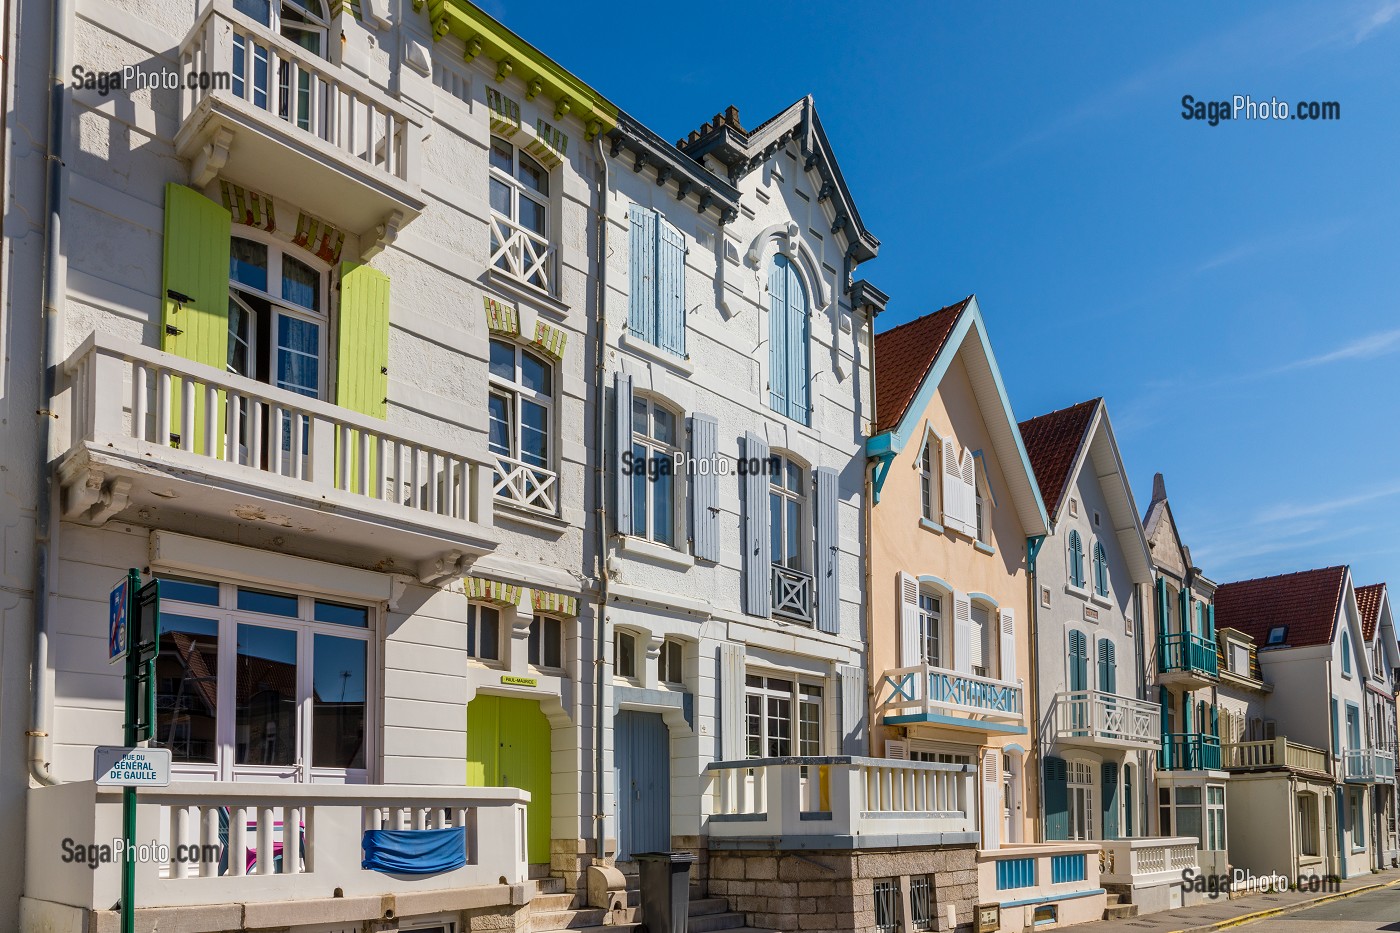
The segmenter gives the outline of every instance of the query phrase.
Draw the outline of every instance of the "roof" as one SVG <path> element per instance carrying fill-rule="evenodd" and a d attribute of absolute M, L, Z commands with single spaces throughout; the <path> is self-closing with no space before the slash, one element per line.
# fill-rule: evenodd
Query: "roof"
<path fill-rule="evenodd" d="M 1355 591 L 1365 640 L 1369 642 L 1375 637 L 1382 599 L 1386 589 L 1386 584 L 1380 583 L 1357 587 Z"/>
<path fill-rule="evenodd" d="M 973 299 L 969 296 L 959 302 L 876 335 L 874 357 L 876 389 L 876 433 L 894 429 L 899 423 L 947 341 L 963 311 Z"/>
<path fill-rule="evenodd" d="M 1235 628 L 1254 637 L 1258 645 L 1268 648 L 1268 631 L 1277 626 L 1287 626 L 1285 645 L 1293 648 L 1328 644 L 1332 640 L 1348 573 L 1345 565 L 1219 585 L 1215 593 L 1215 619 L 1217 627 Z"/>
<path fill-rule="evenodd" d="M 1070 407 L 1045 414 L 1020 423 L 1019 428 L 1048 513 L 1052 516 L 1056 515 L 1076 462 L 1078 452 L 1093 421 L 1093 416 L 1102 399 L 1095 398 Z"/>

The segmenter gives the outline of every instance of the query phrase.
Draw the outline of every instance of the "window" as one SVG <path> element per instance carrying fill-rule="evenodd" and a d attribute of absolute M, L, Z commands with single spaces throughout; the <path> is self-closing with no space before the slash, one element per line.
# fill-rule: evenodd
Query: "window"
<path fill-rule="evenodd" d="M 553 513 L 557 499 L 556 475 L 552 470 L 552 367 L 539 355 L 508 341 L 492 339 L 490 345 L 488 392 L 489 449 L 499 460 L 494 483 L 497 497 L 532 509 Z"/>
<path fill-rule="evenodd" d="M 660 654 L 658 678 L 661 682 L 678 686 L 684 683 L 684 645 L 680 640 L 667 638 L 663 643 Z"/>
<path fill-rule="evenodd" d="M 769 302 L 768 335 L 770 364 L 769 375 L 770 409 L 803 424 L 810 424 L 808 360 L 809 348 L 809 330 L 807 293 L 794 263 L 781 254 L 774 256 L 769 270 Z"/>
<path fill-rule="evenodd" d="M 1093 549 L 1093 568 L 1095 593 L 1106 598 L 1109 594 L 1109 583 L 1106 550 L 1101 542 L 1095 541 Z"/>
<path fill-rule="evenodd" d="M 1319 837 L 1318 818 L 1318 799 L 1315 793 L 1299 793 L 1297 800 L 1298 837 L 1302 854 L 1306 856 L 1320 856 L 1318 841 Z"/>
<path fill-rule="evenodd" d="M 982 543 L 988 543 L 987 530 L 987 515 L 981 485 L 977 484 L 975 491 L 975 518 L 976 540 Z"/>
<path fill-rule="evenodd" d="M 916 931 L 928 931 L 934 928 L 933 912 L 934 904 L 932 879 L 930 875 L 916 875 L 909 878 L 909 906 L 912 929 Z"/>
<path fill-rule="evenodd" d="M 680 357 L 685 357 L 686 315 L 684 280 L 686 248 L 684 235 L 658 212 L 633 204 L 630 208 L 630 263 L 629 334 Z"/>
<path fill-rule="evenodd" d="M 974 603 L 971 608 L 971 621 L 969 634 L 970 644 L 970 659 L 973 673 L 978 676 L 985 677 L 989 676 L 989 661 L 994 655 L 987 643 L 990 636 L 994 634 L 990 610 L 981 604 Z"/>
<path fill-rule="evenodd" d="M 1201 848 L 1206 848 L 1206 838 L 1203 831 L 1202 818 L 1202 789 L 1198 787 L 1177 787 L 1175 791 L 1175 809 L 1176 835 L 1198 838 Z"/>
<path fill-rule="evenodd" d="M 927 432 L 925 442 L 919 459 L 922 517 L 935 523 L 939 520 L 941 508 L 939 501 L 940 483 L 940 441 L 931 429 Z"/>
<path fill-rule="evenodd" d="M 943 667 L 941 657 L 941 627 L 942 623 L 941 606 L 941 598 L 933 593 L 921 591 L 919 595 L 919 617 L 924 660 L 931 666 Z"/>
<path fill-rule="evenodd" d="M 675 493 L 673 469 L 678 448 L 677 431 L 677 418 L 671 411 L 646 398 L 633 396 L 633 423 L 632 455 L 634 468 L 632 476 L 632 517 L 634 534 L 671 547 L 676 547 Z M 637 469 L 637 464 L 645 464 L 647 468 Z"/>
<path fill-rule="evenodd" d="M 1207 832 L 1204 849 L 1214 851 L 1224 851 L 1226 847 L 1225 798 L 1225 788 L 1221 785 L 1206 785 L 1206 826 Z"/>
<path fill-rule="evenodd" d="M 1231 672 L 1244 676 L 1251 676 L 1250 653 L 1247 645 L 1231 641 L 1229 645 L 1229 668 Z"/>
<path fill-rule="evenodd" d="M 771 559 L 773 563 L 795 570 L 805 570 L 806 490 L 804 467 L 781 455 L 774 455 L 778 468 L 770 474 L 769 490 Z"/>
<path fill-rule="evenodd" d="M 782 677 L 749 674 L 746 679 L 746 753 L 749 758 L 801 756 L 815 756 L 821 753 L 822 719 L 822 688 L 818 684 L 797 681 Z"/>
<path fill-rule="evenodd" d="M 1352 846 L 1353 851 L 1359 851 L 1365 848 L 1365 829 L 1364 808 L 1362 792 L 1350 789 L 1347 794 L 1348 821 L 1353 833 Z"/>
<path fill-rule="evenodd" d="M 563 638 L 562 623 L 558 618 L 536 616 L 531 620 L 528 641 L 528 661 L 531 666 L 557 669 L 563 667 L 562 656 Z"/>
<path fill-rule="evenodd" d="M 291 249 L 245 238 L 232 237 L 230 259 L 229 335 L 226 368 L 230 372 L 313 398 L 321 398 L 326 342 L 326 270 L 294 256 Z"/>
<path fill-rule="evenodd" d="M 1086 761 L 1069 761 L 1067 765 L 1069 829 L 1067 838 L 1071 840 L 1087 840 L 1093 838 L 1093 765 Z"/>
<path fill-rule="evenodd" d="M 276 32 L 296 45 L 316 56 L 326 59 L 329 18 L 320 0 L 235 0 L 235 9 Z M 292 86 L 293 62 L 289 57 L 279 53 L 277 73 L 277 114 L 303 130 L 311 131 L 313 92 L 323 114 L 328 100 L 328 86 L 321 82 L 314 93 L 311 72 L 304 68 L 296 68 L 296 85 Z M 236 32 L 233 36 L 233 91 L 240 98 L 251 101 L 258 109 L 270 110 L 268 62 L 268 48 L 249 37 Z M 323 120 L 316 132 L 326 138 L 330 130 L 329 120 Z"/>
<path fill-rule="evenodd" d="M 894 933 L 900 926 L 899 886 L 897 879 L 891 878 L 874 879 L 873 890 L 875 926 L 880 933 Z"/>
<path fill-rule="evenodd" d="M 485 661 L 500 661 L 500 610 L 494 607 L 470 602 L 468 609 L 467 651 L 469 656 Z"/>
<path fill-rule="evenodd" d="M 162 622 L 156 665 L 156 721 L 151 745 L 170 749 L 173 759 L 209 780 L 328 780 L 358 782 L 366 781 L 372 668 L 370 661 L 372 638 L 369 608 L 323 601 L 310 596 L 187 580 L 163 581 Z"/>
<path fill-rule="evenodd" d="M 547 263 L 551 256 L 550 248 L 549 209 L 550 181 L 549 172 L 537 161 L 505 140 L 492 136 L 489 158 L 489 196 L 491 212 L 491 253 L 494 266 L 540 289 L 547 290 L 551 287 Z"/>
<path fill-rule="evenodd" d="M 1171 799 L 1171 787 L 1160 787 L 1158 791 L 1158 804 L 1159 834 L 1165 836 L 1175 835 L 1172 829 L 1173 825 Z"/>
<path fill-rule="evenodd" d="M 1071 530 L 1068 539 L 1068 547 L 1069 581 L 1071 586 L 1082 589 L 1085 585 L 1084 568 L 1084 554 L 1080 535 L 1077 530 Z"/>
<path fill-rule="evenodd" d="M 617 676 L 630 679 L 637 679 L 636 650 L 636 637 L 629 633 L 618 630 L 615 634 L 615 672 Z"/>
<path fill-rule="evenodd" d="M 1287 626 L 1275 626 L 1270 629 L 1267 637 L 1266 646 L 1272 646 L 1285 644 L 1287 633 Z"/>
<path fill-rule="evenodd" d="M 1342 672 L 1344 676 L 1350 677 L 1352 673 L 1352 668 L 1351 645 L 1349 633 L 1344 630 L 1341 637 L 1341 650 Z"/>
<path fill-rule="evenodd" d="M 964 765 L 970 766 L 972 762 L 972 754 L 923 750 L 910 750 L 909 755 L 910 760 L 917 761 Z"/>

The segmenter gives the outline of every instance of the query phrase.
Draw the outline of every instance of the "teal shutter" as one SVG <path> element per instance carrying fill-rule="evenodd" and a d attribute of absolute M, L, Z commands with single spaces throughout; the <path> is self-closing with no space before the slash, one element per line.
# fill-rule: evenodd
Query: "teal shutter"
<path fill-rule="evenodd" d="M 788 344 L 787 332 L 788 320 L 786 281 L 786 257 L 775 256 L 770 268 L 769 283 L 769 331 L 768 335 L 770 363 L 769 378 L 770 408 L 785 415 L 788 410 L 787 404 L 788 378 L 786 349 Z"/>
<path fill-rule="evenodd" d="M 656 249 L 656 278 L 657 282 L 655 340 L 657 346 L 677 356 L 684 357 L 686 353 L 686 314 L 684 288 L 685 258 L 685 239 L 681 231 L 658 216 L 655 222 L 657 234 Z"/>
<path fill-rule="evenodd" d="M 1340 753 L 1340 739 L 1338 709 L 1338 702 L 1336 696 L 1330 697 L 1330 705 L 1332 744 L 1332 754 L 1337 757 Z"/>
<path fill-rule="evenodd" d="M 1180 628 L 1183 633 L 1193 632 L 1190 615 L 1192 600 L 1189 589 L 1184 588 L 1178 592 L 1178 611 Z"/>
<path fill-rule="evenodd" d="M 1071 530 L 1069 536 L 1070 582 L 1074 587 L 1084 587 L 1083 551 L 1081 538 L 1077 530 Z"/>
<path fill-rule="evenodd" d="M 1098 689 L 1103 692 L 1111 694 L 1116 694 L 1116 648 L 1113 642 L 1105 637 L 1098 641 Z"/>
<path fill-rule="evenodd" d="M 1216 632 L 1214 614 L 1214 608 L 1213 601 L 1205 606 L 1207 625 L 1207 637 L 1213 641 L 1216 636 Z"/>
<path fill-rule="evenodd" d="M 807 295 L 795 268 L 791 262 L 786 262 L 786 283 L 788 317 L 787 338 L 787 361 L 789 417 L 805 425 L 809 423 L 810 410 L 809 401 L 809 374 L 808 370 L 809 326 Z"/>
<path fill-rule="evenodd" d="M 815 485 L 816 524 L 814 566 L 817 604 L 816 609 L 817 628 L 821 631 L 834 634 L 840 631 L 839 571 L 840 567 L 838 474 L 830 467 L 818 467 L 813 470 Z"/>
<path fill-rule="evenodd" d="M 1162 577 L 1158 577 L 1156 582 L 1157 598 L 1157 623 L 1159 633 L 1165 634 L 1167 630 L 1169 621 L 1169 604 L 1166 580 Z"/>
<path fill-rule="evenodd" d="M 655 212 L 634 204 L 629 208 L 630 228 L 629 246 L 630 278 L 629 328 L 634 336 L 656 344 L 656 238 L 657 218 Z"/>
<path fill-rule="evenodd" d="M 1211 735 L 1218 738 L 1220 734 L 1219 727 L 1219 707 L 1213 704 L 1210 709 Z"/>
<path fill-rule="evenodd" d="M 1119 821 L 1118 817 L 1119 801 L 1119 765 L 1115 762 L 1102 762 L 1101 769 L 1102 825 L 1104 839 L 1110 840 L 1119 838 Z"/>
<path fill-rule="evenodd" d="M 1069 646 L 1069 690 L 1074 691 L 1080 691 L 1088 689 L 1087 676 L 1087 638 L 1083 632 L 1071 629 L 1068 634 Z"/>
<path fill-rule="evenodd" d="M 1043 789 L 1045 800 L 1045 836 L 1047 840 L 1068 840 L 1069 823 L 1068 814 L 1067 769 L 1065 759 L 1048 755 L 1043 762 Z"/>
<path fill-rule="evenodd" d="M 1172 747 L 1170 739 L 1170 693 L 1166 685 L 1159 685 L 1159 701 L 1161 709 L 1160 717 L 1162 740 L 1162 765 L 1165 770 L 1170 770 L 1173 766 Z M 1164 582 L 1159 579 L 1159 594 L 1165 595 Z"/>
<path fill-rule="evenodd" d="M 621 535 L 630 535 L 634 533 L 631 484 L 633 478 L 624 472 L 624 453 L 630 452 L 632 443 L 632 409 L 633 393 L 631 375 L 616 371 L 614 381 L 614 404 L 613 441 L 615 513 L 616 532 Z"/>

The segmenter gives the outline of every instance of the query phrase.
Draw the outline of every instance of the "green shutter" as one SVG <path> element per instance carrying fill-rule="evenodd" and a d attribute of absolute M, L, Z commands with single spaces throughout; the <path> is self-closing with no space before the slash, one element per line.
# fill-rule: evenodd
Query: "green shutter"
<path fill-rule="evenodd" d="M 1045 839 L 1050 840 L 1068 840 L 1068 818 L 1067 765 L 1063 758 L 1048 755 L 1043 761 L 1045 809 Z"/>
<path fill-rule="evenodd" d="M 387 414 L 389 310 L 389 276 L 371 267 L 347 261 L 342 263 L 338 331 L 336 402 L 339 406 L 383 420 Z M 336 477 L 348 475 L 348 489 L 360 493 L 358 448 L 360 432 L 352 432 L 350 451 L 341 450 L 341 438 L 337 437 L 338 463 L 343 464 L 348 458 L 349 470 L 336 469 Z M 371 489 L 376 480 L 380 455 L 376 438 L 371 443 L 369 481 Z"/>
<path fill-rule="evenodd" d="M 162 307 L 160 345 L 163 351 L 225 371 L 227 364 L 231 218 L 227 209 L 186 186 L 168 182 L 165 193 L 164 253 L 161 297 Z M 194 449 L 214 457 L 220 452 L 203 450 L 204 424 L 203 393 L 199 391 L 194 425 L 196 437 L 189 440 Z M 172 385 L 172 433 L 179 432 L 181 391 L 176 379 Z M 188 299 L 180 302 L 170 297 L 171 291 Z"/>

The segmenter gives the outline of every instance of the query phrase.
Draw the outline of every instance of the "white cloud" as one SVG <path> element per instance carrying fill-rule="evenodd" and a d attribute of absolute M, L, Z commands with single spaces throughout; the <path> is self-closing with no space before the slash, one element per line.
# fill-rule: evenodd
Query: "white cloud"
<path fill-rule="evenodd" d="M 1305 518 L 1326 517 L 1336 512 L 1372 502 L 1400 495 L 1400 481 L 1350 495 L 1307 503 L 1285 502 L 1261 511 L 1254 519 L 1254 524 L 1266 524 L 1285 521 L 1295 521 Z"/>
<path fill-rule="evenodd" d="M 1376 7 L 1367 15 L 1362 17 L 1357 26 L 1352 44 L 1359 44 L 1365 41 L 1400 15 L 1400 0 L 1387 0 Z"/>

